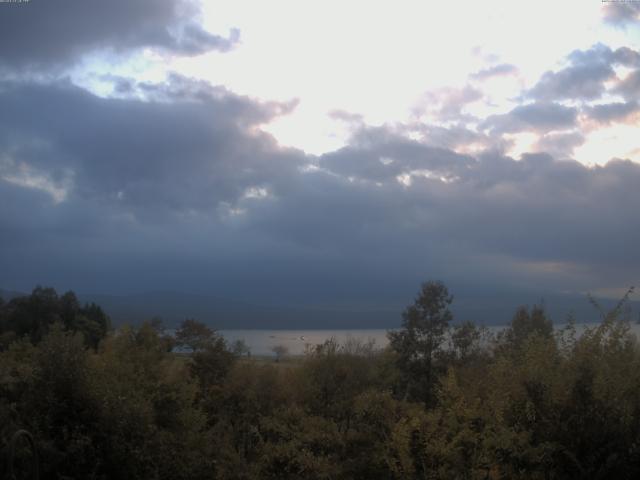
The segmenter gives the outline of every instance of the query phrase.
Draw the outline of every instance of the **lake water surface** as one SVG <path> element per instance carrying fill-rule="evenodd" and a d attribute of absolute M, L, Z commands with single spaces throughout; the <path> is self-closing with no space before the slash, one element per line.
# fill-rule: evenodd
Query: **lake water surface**
<path fill-rule="evenodd" d="M 333 337 L 341 343 L 351 337 L 363 340 L 371 339 L 375 341 L 376 346 L 383 347 L 387 345 L 388 341 L 386 337 L 387 329 L 376 329 L 366 330 L 359 329 L 355 330 L 218 330 L 230 344 L 237 340 L 244 340 L 253 355 L 274 355 L 272 348 L 279 345 L 285 346 L 291 355 L 302 355 L 307 347 L 320 344 Z"/>
<path fill-rule="evenodd" d="M 302 355 L 307 347 L 320 344 L 333 337 L 341 343 L 350 338 L 360 339 L 364 341 L 373 340 L 378 348 L 383 348 L 388 344 L 387 329 L 324 330 L 320 329 L 294 330 L 268 330 L 219 330 L 219 332 L 230 344 L 237 340 L 243 340 L 249 348 L 252 355 L 269 356 L 274 355 L 272 348 L 279 345 L 286 346 L 290 355 Z M 592 327 L 596 324 L 576 324 L 578 334 L 587 327 Z M 640 337 L 640 325 L 633 323 L 631 327 L 632 332 Z M 505 326 L 491 326 L 487 329 L 494 334 L 505 328 Z M 565 324 L 559 324 L 554 327 L 558 329 L 564 328 Z"/>

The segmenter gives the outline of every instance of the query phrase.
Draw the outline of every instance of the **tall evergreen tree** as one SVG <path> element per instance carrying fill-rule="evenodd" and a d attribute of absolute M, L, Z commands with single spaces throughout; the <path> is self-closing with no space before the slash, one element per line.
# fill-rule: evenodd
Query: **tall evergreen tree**
<path fill-rule="evenodd" d="M 413 304 L 407 307 L 403 314 L 402 330 L 388 332 L 391 348 L 396 352 L 398 366 L 404 377 L 405 397 L 410 397 L 424 401 L 426 406 L 432 406 L 434 402 L 434 388 L 437 378 L 436 358 L 440 354 L 442 345 L 445 339 L 445 334 L 453 317 L 449 307 L 453 300 L 447 288 L 441 281 L 429 281 L 422 284 L 421 288 Z"/>

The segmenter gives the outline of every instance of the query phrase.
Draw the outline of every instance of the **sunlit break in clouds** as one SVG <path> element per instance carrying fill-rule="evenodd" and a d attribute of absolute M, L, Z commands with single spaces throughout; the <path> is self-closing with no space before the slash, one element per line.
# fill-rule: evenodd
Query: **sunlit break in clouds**
<path fill-rule="evenodd" d="M 500 291 L 533 302 L 540 298 L 591 292 L 614 296 L 638 282 L 640 233 L 640 3 L 591 0 L 552 2 L 295 1 L 85 0 L 32 0 L 20 3 L 0 3 L 0 289 L 24 291 L 39 283 L 89 294 L 124 294 L 154 291 L 195 293 L 218 299 L 344 312 L 358 310 L 390 312 L 390 326 L 421 280 L 443 279 L 461 299 L 480 296 L 500 302 Z M 490 306 L 478 320 L 492 322 Z"/>

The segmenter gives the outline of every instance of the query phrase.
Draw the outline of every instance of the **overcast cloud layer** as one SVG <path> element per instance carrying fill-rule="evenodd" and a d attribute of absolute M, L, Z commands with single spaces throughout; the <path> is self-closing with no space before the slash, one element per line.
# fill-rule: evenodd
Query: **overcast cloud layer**
<path fill-rule="evenodd" d="M 207 51 L 229 52 L 240 37 L 238 30 L 222 35 L 205 31 L 198 22 L 198 8 L 189 2 L 112 2 L 31 0 L 27 5 L 0 5 L 0 66 L 7 74 L 0 84 L 0 288 L 24 290 L 39 282 L 82 292 L 123 293 L 150 290 L 192 291 L 258 302 L 335 305 L 395 305 L 411 297 L 420 281 L 437 277 L 464 291 L 532 291 L 532 302 L 545 292 L 613 291 L 638 282 L 640 257 L 635 246 L 640 245 L 640 165 L 627 159 L 597 159 L 603 165 L 590 167 L 571 159 L 590 131 L 613 125 L 638 126 L 640 86 L 640 53 L 631 47 L 613 49 L 601 44 L 569 54 L 561 68 L 543 74 L 536 84 L 522 90 L 517 106 L 503 113 L 479 117 L 465 107 L 484 98 L 482 82 L 517 74 L 517 66 L 496 62 L 470 74 L 466 88 L 428 93 L 414 118 L 400 124 L 368 125 L 355 113 L 333 111 L 335 118 L 351 124 L 352 134 L 346 147 L 317 156 L 283 146 L 260 128 L 296 108 L 296 102 L 262 101 L 173 72 L 159 83 L 112 76 L 112 94 L 99 95 L 73 83 L 65 73 L 88 56 L 107 49 L 125 58 L 144 48 L 171 55 L 197 55 Z M 638 19 L 631 5 L 603 9 L 603 21 L 626 27 Z M 505 153 L 514 133 L 535 135 L 530 151 L 515 159 Z"/>
<path fill-rule="evenodd" d="M 0 62 L 13 67 L 51 67 L 76 60 L 82 55 L 98 49 L 111 49 L 124 54 L 127 50 L 148 47 L 186 55 L 196 55 L 213 49 L 223 51 L 229 51 L 239 39 L 239 31 L 231 31 L 228 38 L 207 32 L 194 20 L 199 10 L 195 3 L 188 0 L 154 0 L 152 4 L 146 0 L 67 0 L 61 1 L 31 0 L 23 4 L 3 6 L 0 16 Z"/>

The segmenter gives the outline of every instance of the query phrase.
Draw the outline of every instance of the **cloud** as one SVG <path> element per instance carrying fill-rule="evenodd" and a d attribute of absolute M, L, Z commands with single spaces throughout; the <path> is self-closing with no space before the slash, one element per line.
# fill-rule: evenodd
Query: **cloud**
<path fill-rule="evenodd" d="M 627 47 L 621 47 L 613 52 L 613 56 L 614 62 L 624 66 L 631 67 L 640 67 L 640 52 Z"/>
<path fill-rule="evenodd" d="M 97 50 L 107 48 L 119 52 L 149 47 L 181 55 L 197 55 L 211 50 L 228 51 L 239 41 L 239 30 L 232 30 L 227 38 L 207 32 L 197 23 L 198 9 L 195 3 L 189 0 L 155 0 L 151 2 L 144 0 L 113 0 L 106 2 L 99 0 L 68 0 L 62 1 L 32 0 L 24 3 L 0 5 L 0 63 L 11 68 L 22 67 L 47 67 L 58 66 L 77 60 L 81 55 Z"/>
<path fill-rule="evenodd" d="M 533 87 L 529 93 L 529 97 L 541 100 L 548 101 L 560 99 L 583 99 L 592 100 L 600 97 L 605 92 L 604 82 L 613 77 L 615 73 L 609 64 L 596 64 L 590 65 L 579 65 L 564 69 L 558 72 L 549 72 L 545 73 L 538 83 Z"/>
<path fill-rule="evenodd" d="M 483 129 L 488 129 L 493 133 L 511 133 L 527 131 L 531 131 L 539 133 L 544 133 L 555 130 L 564 130 L 575 126 L 578 112 L 576 108 L 566 106 L 556 103 L 533 103 L 529 104 L 517 106 L 509 112 L 505 114 L 493 115 L 489 116 L 481 125 Z"/>
<path fill-rule="evenodd" d="M 470 78 L 481 81 L 483 81 L 493 77 L 500 76 L 505 76 L 514 74 L 518 72 L 517 67 L 511 64 L 504 63 L 496 65 L 478 71 L 470 75 Z"/>
<path fill-rule="evenodd" d="M 608 125 L 612 123 L 619 122 L 624 123 L 630 120 L 640 112 L 640 105 L 635 101 L 631 101 L 627 102 L 615 102 L 606 104 L 602 104 L 586 107 L 584 111 L 589 119 L 604 125 Z"/>
<path fill-rule="evenodd" d="M 549 133 L 540 137 L 535 144 L 534 147 L 536 151 L 548 153 L 554 157 L 562 159 L 571 158 L 575 148 L 585 143 L 586 137 L 579 132 L 575 131 L 574 132 L 564 133 Z"/>
<path fill-rule="evenodd" d="M 640 64 L 640 53 L 625 46 L 614 51 L 607 46 L 602 44 L 597 44 L 587 50 L 575 50 L 567 57 L 569 65 L 557 72 L 549 71 L 545 73 L 532 89 L 526 92 L 526 97 L 542 101 L 548 101 L 572 99 L 585 101 L 599 99 L 606 91 L 605 81 L 617 79 L 616 73 L 613 67 L 617 65 L 632 67 Z"/>
<path fill-rule="evenodd" d="M 152 100 L 99 98 L 73 85 L 61 83 L 49 85 L 4 83 L 0 87 L 0 150 L 5 179 L 26 171 L 57 185 L 63 178 L 72 197 L 109 199 L 143 212 L 159 208 L 178 212 L 192 210 L 214 210 L 220 202 L 235 202 L 247 188 L 267 180 L 283 181 L 285 172 L 296 168 L 300 155 L 294 152 L 280 152 L 272 138 L 255 130 L 257 126 L 287 111 L 290 106 L 273 102 L 261 103 L 232 94 L 221 88 L 205 88 L 199 83 L 190 84 L 186 79 L 175 77 L 168 84 L 152 89 Z M 271 151 L 280 153 L 270 160 Z M 277 169 L 278 175 L 269 174 L 271 169 Z"/>
<path fill-rule="evenodd" d="M 364 119 L 363 115 L 342 110 L 338 109 L 334 109 L 328 112 L 329 117 L 335 120 L 342 121 L 348 124 L 358 125 L 362 125 L 364 123 Z"/>
<path fill-rule="evenodd" d="M 470 85 L 466 85 L 462 88 L 446 87 L 424 93 L 422 100 L 414 105 L 413 112 L 415 116 L 419 116 L 428 115 L 439 121 L 460 121 L 467 122 L 475 119 L 464 112 L 464 106 L 482 99 L 483 95 L 480 90 Z"/>
<path fill-rule="evenodd" d="M 423 278 L 440 277 L 455 284 L 484 285 L 517 284 L 527 288 L 596 288 L 634 281 L 640 261 L 626 246 L 640 242 L 640 228 L 632 221 L 639 199 L 640 165 L 618 159 L 591 169 L 571 160 L 559 161 L 546 154 L 524 155 L 520 161 L 495 153 L 468 156 L 413 140 L 388 127 L 362 127 L 345 148 L 316 157 L 282 147 L 256 127 L 286 109 L 286 105 L 266 104 L 179 77 L 156 88 L 151 98 L 100 98 L 70 84 L 1 84 L 0 125 L 0 259 L 3 265 L 0 281 L 13 285 L 38 281 L 80 286 L 87 290 L 170 289 L 215 290 L 218 294 L 284 302 L 332 302 L 352 298 L 403 298 Z M 543 136 L 547 144 L 571 146 L 581 139 L 574 134 Z"/>
<path fill-rule="evenodd" d="M 549 284 L 581 284 L 631 281 L 635 276 L 629 264 L 638 265 L 638 257 L 629 255 L 624 245 L 630 239 L 640 240 L 640 230 L 629 221 L 637 194 L 633 185 L 640 180 L 640 166 L 626 161 L 613 161 L 602 167 L 589 168 L 570 160 L 558 161 L 547 155 L 526 155 L 519 161 L 493 153 L 472 158 L 391 137 L 379 144 L 370 143 L 350 147 L 322 157 L 318 168 L 302 176 L 289 201 L 279 203 L 286 210 L 260 211 L 260 225 L 271 233 L 311 247 L 341 252 L 351 261 L 355 258 L 386 265 L 392 272 L 401 267 L 411 277 L 416 270 L 477 282 L 483 277 L 489 284 L 509 277 L 530 285 L 544 277 Z M 544 270 L 550 264 L 567 265 L 565 272 Z M 579 143 L 579 136 L 552 139 L 558 142 Z M 612 272 L 606 275 L 598 270 L 607 264 Z"/>
<path fill-rule="evenodd" d="M 622 27 L 632 26 L 640 23 L 640 6 L 637 2 L 629 1 L 625 2 L 619 1 L 610 1 L 605 3 L 602 9 L 605 22 Z"/>
<path fill-rule="evenodd" d="M 406 136 L 412 136 L 419 135 L 423 142 L 431 146 L 453 150 L 459 152 L 470 152 L 488 149 L 496 149 L 501 147 L 501 143 L 499 139 L 492 138 L 465 126 L 457 125 L 446 127 L 419 122 L 410 122 L 397 128 Z"/>
<path fill-rule="evenodd" d="M 537 100 L 549 101 L 561 99 L 585 99 L 589 100 L 599 98 L 605 91 L 604 82 L 616 75 L 611 65 L 612 53 L 608 47 L 599 44 L 586 51 L 574 51 L 569 56 L 569 66 L 556 72 L 546 72 L 534 87 L 526 95 Z"/>
<path fill-rule="evenodd" d="M 383 129 L 365 129 L 358 134 L 351 145 L 342 149 L 321 156 L 317 164 L 325 170 L 332 172 L 342 177 L 359 179 L 374 182 L 396 182 L 396 178 L 401 175 L 409 175 L 413 172 L 428 172 L 437 176 L 451 177 L 456 175 L 458 170 L 467 168 L 473 161 L 471 157 L 458 154 L 450 150 L 431 146 L 381 131 Z"/>
<path fill-rule="evenodd" d="M 88 290 L 177 289 L 214 291 L 223 296 L 291 302 L 386 298 L 396 301 L 428 277 L 481 287 L 509 284 L 525 288 L 574 289 L 618 286 L 637 282 L 640 259 L 627 247 L 640 241 L 635 209 L 639 202 L 640 165 L 619 159 L 591 168 L 569 159 L 574 149 L 585 141 L 583 119 L 603 124 L 632 120 L 637 112 L 639 53 L 629 48 L 612 49 L 599 45 L 570 54 L 564 69 L 544 74 L 526 96 L 529 102 L 483 120 L 467 113 L 467 106 L 484 98 L 481 90 L 472 85 L 427 92 L 410 123 L 367 127 L 362 116 L 342 111 L 330 111 L 330 117 L 349 123 L 352 135 L 345 147 L 316 157 L 281 145 L 260 127 L 294 110 L 298 102 L 264 102 L 173 73 L 159 83 L 106 75 L 103 80 L 113 85 L 113 96 L 99 97 L 67 81 L 0 83 L 0 286 L 31 285 L 35 280 Z M 147 47 L 185 55 L 232 48 L 238 38 L 233 32 L 226 39 L 204 31 L 197 22 L 197 9 L 189 3 L 160 0 L 154 2 L 32 1 L 0 14 L 0 57 L 6 68 L 64 66 L 97 49 L 109 48 L 119 53 Z M 503 154 L 510 133 L 537 133 L 533 151 L 516 160 Z M 606 92 L 605 83 L 615 79 L 617 65 L 636 70 L 610 88 L 627 100 L 567 107 L 565 100 L 593 101 Z M 517 72 L 513 65 L 498 64 L 470 75 L 476 81 Z"/>
<path fill-rule="evenodd" d="M 625 99 L 629 101 L 640 100 L 640 68 L 631 73 L 615 87 L 614 91 L 617 93 L 622 95 Z"/>

